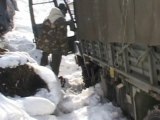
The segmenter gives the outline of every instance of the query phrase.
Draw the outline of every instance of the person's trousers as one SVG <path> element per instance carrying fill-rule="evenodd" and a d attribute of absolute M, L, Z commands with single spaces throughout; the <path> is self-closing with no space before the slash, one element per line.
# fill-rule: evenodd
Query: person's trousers
<path fill-rule="evenodd" d="M 52 60 L 50 64 L 52 69 L 52 70 L 55 74 L 56 75 L 58 76 L 59 72 L 60 65 L 62 57 L 62 53 L 61 50 L 54 50 L 52 53 Z"/>
<path fill-rule="evenodd" d="M 40 63 L 40 65 L 44 66 L 48 65 L 48 55 L 50 55 L 46 52 L 42 52 L 42 57 Z"/>

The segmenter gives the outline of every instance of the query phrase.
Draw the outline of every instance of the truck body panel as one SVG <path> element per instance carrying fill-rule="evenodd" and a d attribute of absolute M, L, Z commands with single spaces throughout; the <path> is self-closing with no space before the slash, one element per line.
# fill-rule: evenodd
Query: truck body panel
<path fill-rule="evenodd" d="M 133 119 L 138 120 L 150 120 L 155 117 L 153 113 L 157 112 L 157 109 L 155 110 L 160 102 L 160 36 L 159 31 L 160 27 L 160 15 L 159 17 L 160 1 L 158 0 L 91 0 L 75 0 L 75 12 L 77 24 L 77 38 L 80 42 L 82 54 L 78 55 L 77 54 L 78 60 L 80 56 L 80 64 L 82 68 L 82 74 L 87 70 L 88 75 L 84 74 L 84 82 L 89 85 L 85 86 L 94 85 L 96 82 L 101 81 L 105 95 L 109 99 L 119 105 L 125 113 L 129 114 Z M 147 111 L 153 111 L 149 115 Z"/>

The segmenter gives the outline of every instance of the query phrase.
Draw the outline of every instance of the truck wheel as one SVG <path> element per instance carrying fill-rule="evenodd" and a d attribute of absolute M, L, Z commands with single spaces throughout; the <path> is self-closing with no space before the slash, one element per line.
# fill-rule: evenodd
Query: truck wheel
<path fill-rule="evenodd" d="M 88 74 L 90 74 L 89 71 L 89 66 L 88 65 L 84 66 L 83 64 L 82 69 L 82 75 L 84 83 L 85 83 L 85 87 L 87 88 L 91 86 L 91 79 Z"/>
<path fill-rule="evenodd" d="M 160 110 L 159 109 L 155 109 L 155 110 L 150 111 L 147 116 L 146 116 L 144 120 L 160 120 Z"/>

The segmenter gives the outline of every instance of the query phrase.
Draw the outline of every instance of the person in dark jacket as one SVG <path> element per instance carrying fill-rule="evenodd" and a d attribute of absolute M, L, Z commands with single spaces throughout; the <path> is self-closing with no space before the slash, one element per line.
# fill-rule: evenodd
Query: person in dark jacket
<path fill-rule="evenodd" d="M 47 65 L 48 63 L 48 56 L 51 52 L 52 56 L 52 60 L 50 64 L 52 69 L 54 73 L 58 76 L 61 59 L 62 55 L 67 55 L 68 50 L 67 33 L 67 24 L 65 18 L 65 14 L 67 11 L 67 10 L 64 4 L 60 4 L 59 7 L 60 8 L 52 8 L 52 9 L 49 15 L 44 21 L 42 27 L 42 33 L 40 38 L 38 39 L 37 44 L 37 48 L 43 50 L 43 54 L 41 60 L 41 65 Z"/>
<path fill-rule="evenodd" d="M 14 28 L 13 18 L 15 14 L 15 10 L 18 10 L 17 4 L 16 0 L 0 0 L 0 37 L 1 37 L 10 30 L 12 30 L 13 26 Z"/>

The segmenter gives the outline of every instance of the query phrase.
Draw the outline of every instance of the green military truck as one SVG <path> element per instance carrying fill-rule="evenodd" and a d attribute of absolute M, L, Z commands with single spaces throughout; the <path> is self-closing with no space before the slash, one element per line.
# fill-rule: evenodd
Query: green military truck
<path fill-rule="evenodd" d="M 160 52 L 160 13 L 159 15 L 160 7 L 160 0 L 75 0 L 74 3 L 75 13 L 77 24 L 77 38 L 79 42 L 77 42 L 79 52 L 76 56 L 76 60 L 78 64 L 82 67 L 82 73 L 87 87 L 91 86 L 100 81 L 106 97 L 110 100 L 116 105 L 120 107 L 131 119 L 138 120 L 160 120 Z"/>

